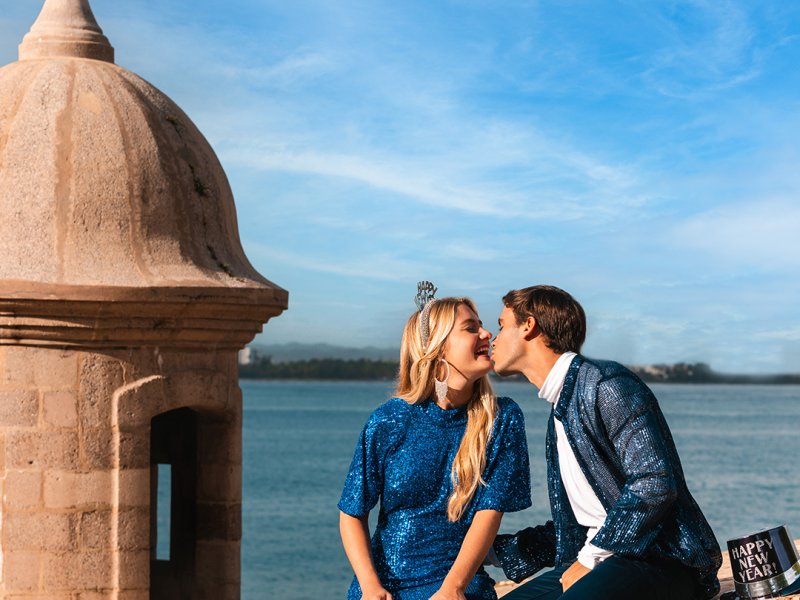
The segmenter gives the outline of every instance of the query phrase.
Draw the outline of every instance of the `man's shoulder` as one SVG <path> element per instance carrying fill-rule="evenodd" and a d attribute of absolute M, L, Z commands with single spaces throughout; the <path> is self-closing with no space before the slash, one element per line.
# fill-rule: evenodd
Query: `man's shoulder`
<path fill-rule="evenodd" d="M 652 393 L 646 384 L 632 371 L 623 365 L 615 361 L 594 359 L 588 359 L 582 356 L 583 361 L 579 368 L 577 389 L 582 397 L 588 394 L 593 396 L 604 393 L 614 395 L 637 396 L 643 395 L 650 396 Z"/>
<path fill-rule="evenodd" d="M 632 371 L 620 363 L 615 361 L 591 358 L 580 356 L 582 362 L 579 367 L 579 371 L 584 379 L 592 379 L 598 382 L 610 380 L 617 378 L 632 378 L 637 381 L 640 381 L 637 375 Z"/>

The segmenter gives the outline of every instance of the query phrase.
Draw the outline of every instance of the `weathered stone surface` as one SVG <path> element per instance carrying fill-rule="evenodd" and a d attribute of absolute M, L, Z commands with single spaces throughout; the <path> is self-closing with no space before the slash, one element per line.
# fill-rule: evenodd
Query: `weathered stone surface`
<path fill-rule="evenodd" d="M 77 469 L 79 451 L 77 434 L 72 432 L 42 431 L 12 431 L 6 434 L 6 467 L 14 469 L 54 469 L 73 470 Z"/>
<path fill-rule="evenodd" d="M 220 583 L 238 583 L 240 570 L 240 550 L 239 543 L 230 541 L 200 541 L 197 545 L 197 553 L 196 557 L 197 563 L 198 584 L 201 589 L 205 588 L 211 590 L 218 589 Z"/>
<path fill-rule="evenodd" d="M 120 461 L 119 465 L 121 469 L 133 469 L 149 467 L 150 463 L 150 446 L 149 429 L 143 428 L 134 432 L 121 432 L 119 438 L 120 448 L 119 446 Z"/>
<path fill-rule="evenodd" d="M 126 590 L 120 592 L 116 599 L 119 600 L 150 600 L 150 592 L 143 590 Z"/>
<path fill-rule="evenodd" d="M 120 592 L 117 597 L 118 600 L 150 600 L 149 591 L 143 590 L 126 590 Z"/>
<path fill-rule="evenodd" d="M 3 484 L 3 506 L 10 510 L 28 510 L 38 508 L 42 505 L 42 472 L 37 470 L 27 471 L 10 470 L 6 472 Z"/>
<path fill-rule="evenodd" d="M 112 510 L 92 510 L 79 515 L 79 544 L 81 551 L 90 550 L 98 550 L 103 549 L 111 553 Z"/>
<path fill-rule="evenodd" d="M 99 470 L 108 470 L 116 467 L 116 452 L 114 433 L 110 427 L 93 427 L 83 429 L 81 436 L 81 467 L 86 470 L 96 469 Z"/>
<path fill-rule="evenodd" d="M 75 597 L 79 600 L 115 600 L 119 597 L 115 593 L 111 592 L 90 591 L 88 592 L 82 592 Z"/>
<path fill-rule="evenodd" d="M 67 428 L 72 429 L 77 427 L 78 423 L 77 400 L 74 392 L 44 392 L 42 401 L 44 422 L 47 426 L 55 428 Z"/>
<path fill-rule="evenodd" d="M 166 406 L 165 385 L 165 377 L 158 375 L 147 377 L 139 379 L 116 390 L 115 396 L 118 407 L 116 416 L 118 426 L 121 431 L 135 431 L 149 426 L 152 419 L 154 406 L 161 408 Z"/>
<path fill-rule="evenodd" d="M 118 543 L 121 550 L 129 551 L 134 550 L 145 550 L 149 551 L 150 545 L 150 515 L 149 506 L 144 508 L 123 510 L 118 513 Z"/>
<path fill-rule="evenodd" d="M 230 464 L 241 465 L 242 461 L 241 416 L 240 408 L 228 410 L 224 418 L 214 415 L 201 415 L 199 419 L 199 436 L 201 440 L 198 450 L 200 461 L 204 463 L 222 465 Z"/>
<path fill-rule="evenodd" d="M 108 507 L 112 501 L 111 473 L 104 471 L 94 471 L 86 473 L 78 473 L 63 471 L 47 471 L 44 475 L 44 504 L 47 509 L 84 508 L 91 507 Z"/>
<path fill-rule="evenodd" d="M 33 594 L 22 592 L 24 593 L 6 593 L 4 596 L 4 600 L 73 600 L 71 593 L 57 593 Z"/>
<path fill-rule="evenodd" d="M 240 541 L 242 536 L 241 505 L 237 504 L 206 503 L 201 501 L 197 506 L 197 518 L 198 540 L 207 540 Z"/>
<path fill-rule="evenodd" d="M 114 357 L 96 353 L 82 355 L 80 374 L 79 403 L 80 411 L 80 420 L 84 427 L 96 427 L 103 426 L 107 428 L 111 426 L 111 399 L 115 391 L 124 384 L 123 363 Z"/>
<path fill-rule="evenodd" d="M 4 537 L 3 546 L 4 550 L 23 550 L 70 551 L 77 549 L 77 516 L 71 514 L 36 512 L 32 513 L 6 512 L 4 520 Z"/>
<path fill-rule="evenodd" d="M 119 497 L 118 501 L 120 507 L 149 507 L 150 501 L 150 468 L 149 465 L 145 468 L 139 469 L 124 469 L 119 471 Z"/>
<path fill-rule="evenodd" d="M 5 354 L 6 358 L 2 375 L 2 381 L 11 385 L 42 389 L 73 389 L 78 380 L 77 357 L 76 352 L 50 348 L 12 347 L 6 349 Z"/>
<path fill-rule="evenodd" d="M 108 551 L 82 551 L 69 553 L 46 553 L 43 559 L 42 566 L 44 589 L 48 591 L 54 591 L 84 589 L 110 588 L 112 584 L 112 557 Z"/>
<path fill-rule="evenodd" d="M 226 464 L 228 465 L 204 464 L 199 474 L 199 490 L 198 499 L 202 501 L 214 502 L 237 501 L 241 498 L 242 478 L 242 470 L 240 465 Z"/>
<path fill-rule="evenodd" d="M 40 553 L 33 551 L 12 551 L 4 553 L 3 560 L 3 579 L 6 589 L 21 591 L 38 590 L 40 569 Z"/>
<path fill-rule="evenodd" d="M 39 408 L 38 395 L 36 391 L 30 390 L 0 390 L 0 427 L 32 427 L 36 426 L 38 420 Z"/>
<path fill-rule="evenodd" d="M 119 552 L 120 577 L 119 586 L 123 589 L 149 589 L 150 581 L 150 555 L 149 551 L 128 550 Z"/>
<path fill-rule="evenodd" d="M 20 46 L 20 59 L 27 59 L 69 55 L 113 62 L 114 52 L 108 40 L 103 34 L 95 19 L 87 0 L 80 0 L 76 2 L 50 2 L 45 4 L 41 13 Z M 69 35 L 65 35 L 64 29 L 68 27 Z"/>

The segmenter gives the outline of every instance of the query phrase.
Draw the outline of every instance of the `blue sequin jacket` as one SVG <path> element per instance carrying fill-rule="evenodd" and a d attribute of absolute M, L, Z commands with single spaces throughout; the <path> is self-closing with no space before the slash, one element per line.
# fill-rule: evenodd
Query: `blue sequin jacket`
<path fill-rule="evenodd" d="M 578 355 L 571 364 L 560 397 L 549 418 L 546 449 L 549 494 L 553 519 L 546 524 L 524 530 L 512 536 L 498 535 L 494 548 L 507 575 L 517 582 L 545 567 L 571 564 L 586 541 L 587 529 L 577 523 L 561 481 L 553 418 L 561 421 L 576 458 L 594 491 L 608 513 L 606 519 L 591 543 L 621 556 L 652 561 L 679 561 L 696 571 L 698 583 L 709 599 L 719 591 L 717 572 L 721 564 L 720 548 L 707 521 L 688 490 L 672 436 L 653 393 L 636 375 L 618 363 L 590 360 Z"/>

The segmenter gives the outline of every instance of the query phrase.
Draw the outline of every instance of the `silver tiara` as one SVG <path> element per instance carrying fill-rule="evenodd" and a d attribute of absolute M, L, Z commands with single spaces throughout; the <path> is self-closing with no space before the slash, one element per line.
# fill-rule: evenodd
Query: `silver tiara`
<path fill-rule="evenodd" d="M 415 302 L 418 308 L 421 313 L 420 318 L 420 333 L 423 350 L 427 349 L 429 334 L 429 315 L 431 307 L 436 299 L 434 296 L 438 288 L 435 287 L 431 281 L 420 281 L 417 285 L 418 292 L 415 298 Z"/>

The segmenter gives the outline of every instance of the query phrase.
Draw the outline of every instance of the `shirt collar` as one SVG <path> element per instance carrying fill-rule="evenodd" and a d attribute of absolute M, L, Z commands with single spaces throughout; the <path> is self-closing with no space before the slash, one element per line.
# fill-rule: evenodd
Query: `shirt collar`
<path fill-rule="evenodd" d="M 561 354 L 551 369 L 542 386 L 539 391 L 538 396 L 543 399 L 554 405 L 558 402 L 570 364 L 576 355 L 574 352 L 566 352 Z"/>

